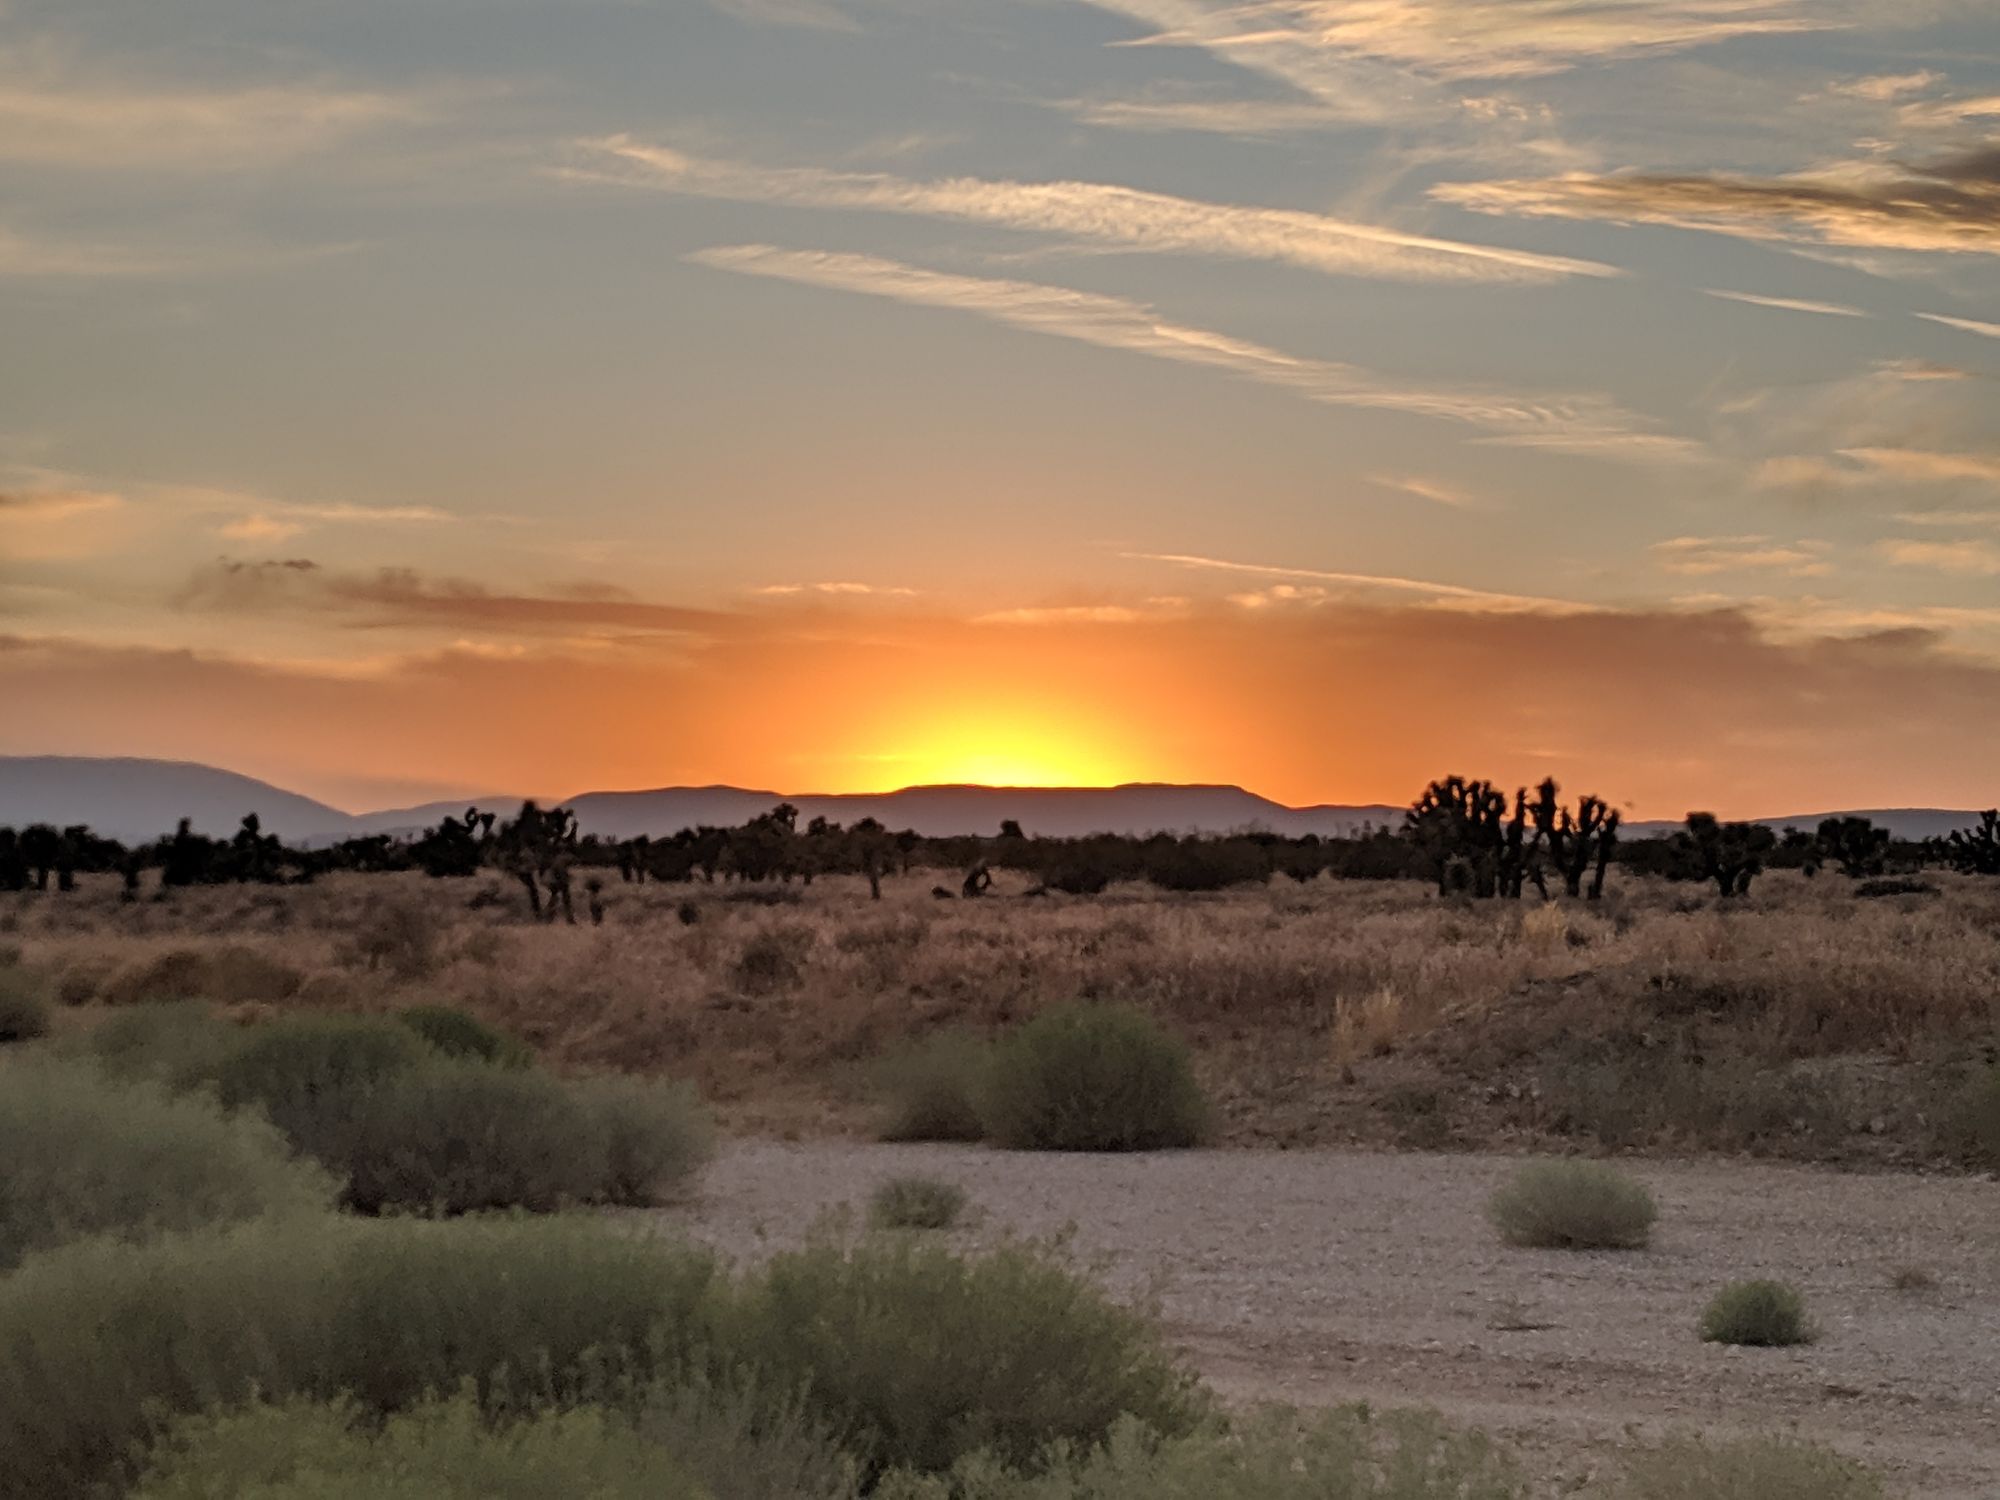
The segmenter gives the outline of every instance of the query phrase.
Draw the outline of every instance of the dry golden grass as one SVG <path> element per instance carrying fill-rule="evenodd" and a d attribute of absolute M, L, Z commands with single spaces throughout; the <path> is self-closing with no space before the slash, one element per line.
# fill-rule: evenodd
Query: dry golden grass
<path fill-rule="evenodd" d="M 826 879 L 805 890 L 612 883 L 604 926 L 534 926 L 499 880 L 340 876 L 303 888 L 214 888 L 121 904 L 113 883 L 93 883 L 75 895 L 10 898 L 0 909 L 0 945 L 48 972 L 74 1026 L 111 1001 L 142 1000 L 148 972 L 213 971 L 213 999 L 235 1008 L 314 1006 L 376 1010 L 432 1001 L 459 1005 L 530 1040 L 554 1063 L 690 1076 L 738 1128 L 821 1130 L 859 1126 L 858 1064 L 945 1023 L 990 1032 L 1060 1001 L 1115 1000 L 1151 1013 L 1194 1041 L 1233 1138 L 1395 1138 L 1371 1102 L 1390 1091 L 1435 1090 L 1447 1139 L 1494 1140 L 1562 1127 L 1543 1100 L 1546 1080 L 1588 1045 L 1774 1061 L 1868 1059 L 1855 1127 L 1887 1108 L 1886 1137 L 1908 1141 L 1895 1104 L 1993 1038 L 2000 1009 L 2000 883 L 1940 876 L 1937 897 L 1858 901 L 1843 879 L 1769 875 L 1749 900 L 1723 905 L 1699 887 L 1622 880 L 1601 904 L 1445 903 L 1417 885 L 1321 881 L 1190 897 L 1123 887 L 1096 899 L 934 901 L 932 871 L 890 880 L 877 904 L 859 880 Z M 383 954 L 362 939 L 400 911 L 419 951 Z"/>

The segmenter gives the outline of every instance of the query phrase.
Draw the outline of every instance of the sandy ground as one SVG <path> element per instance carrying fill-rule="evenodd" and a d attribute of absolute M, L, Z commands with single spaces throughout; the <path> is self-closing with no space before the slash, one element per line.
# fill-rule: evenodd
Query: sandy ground
<path fill-rule="evenodd" d="M 919 1172 L 961 1182 L 979 1209 L 979 1223 L 952 1236 L 967 1244 L 1011 1231 L 1041 1236 L 1073 1225 L 1078 1249 L 1102 1257 L 1114 1287 L 1155 1294 L 1171 1331 L 1212 1385 L 1232 1400 L 1318 1405 L 1350 1400 L 1427 1405 L 1505 1435 L 1557 1495 L 1592 1475 L 1608 1446 L 1635 1430 L 1786 1431 L 1823 1441 L 1885 1469 L 1905 1496 L 1965 1500 L 2000 1498 L 2000 1185 L 1992 1181 L 1865 1175 L 1729 1162 L 1632 1164 L 1662 1204 L 1654 1248 L 1634 1255 L 1527 1251 L 1504 1248 L 1481 1217 L 1484 1200 L 1516 1163 L 1504 1157 L 1343 1152 L 1226 1151 L 1126 1157 L 1020 1155 L 961 1147 L 740 1141 L 725 1148 L 699 1201 L 665 1217 L 738 1258 L 797 1241 L 825 1210 L 861 1205 L 880 1181 Z M 1737 1351 L 1702 1344 L 1692 1330 L 1705 1299 L 1723 1282 L 1751 1275 L 1780 1276 L 1802 1287 L 1823 1336 L 1803 1350 Z M 1890 1278 L 1903 1267 L 1935 1277 L 1934 1291 L 1896 1291 Z"/>

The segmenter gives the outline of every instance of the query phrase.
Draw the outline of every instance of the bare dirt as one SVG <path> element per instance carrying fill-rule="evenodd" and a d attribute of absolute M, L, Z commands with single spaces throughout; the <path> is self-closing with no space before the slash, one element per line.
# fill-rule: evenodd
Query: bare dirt
<path fill-rule="evenodd" d="M 744 1259 L 799 1240 L 827 1210 L 862 1207 L 879 1182 L 913 1172 L 959 1181 L 978 1208 L 978 1222 L 951 1235 L 967 1245 L 1012 1232 L 1042 1237 L 1073 1226 L 1075 1244 L 1120 1292 L 1152 1294 L 1176 1342 L 1225 1399 L 1317 1406 L 1364 1399 L 1380 1405 L 1427 1405 L 1507 1438 L 1554 1495 L 1582 1485 L 1619 1441 L 1677 1430 L 1797 1433 L 1879 1466 L 1907 1497 L 1990 1500 L 2000 1495 L 2000 1183 L 1985 1179 L 1874 1175 L 1726 1161 L 1631 1163 L 1662 1207 L 1653 1247 L 1638 1253 L 1563 1253 L 1504 1248 L 1483 1218 L 1483 1204 L 1518 1158 L 1361 1151 L 1211 1151 L 1131 1157 L 1019 1155 L 968 1147 L 822 1143 L 732 1142 L 709 1173 L 701 1200 L 664 1217 L 725 1252 Z M 1736 1351 L 1700 1342 L 1694 1326 L 1706 1299 L 1727 1280 L 1776 1276 L 1802 1288 L 1822 1335 L 1811 1347 Z M 1899 1291 L 1898 1272 L 1922 1273 L 1934 1286 Z"/>

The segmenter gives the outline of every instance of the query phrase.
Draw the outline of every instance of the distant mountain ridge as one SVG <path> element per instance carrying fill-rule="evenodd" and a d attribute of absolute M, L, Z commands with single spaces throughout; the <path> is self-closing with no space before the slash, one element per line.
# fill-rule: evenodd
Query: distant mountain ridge
<path fill-rule="evenodd" d="M 996 834 L 1003 819 L 1013 819 L 1030 835 L 1067 837 L 1098 833 L 1224 833 L 1258 829 L 1290 837 L 1351 835 L 1367 828 L 1400 827 L 1402 806 L 1325 804 L 1294 808 L 1233 786 L 1133 783 L 1109 788 L 1002 788 L 967 785 L 918 786 L 885 793 L 795 794 L 726 786 L 583 792 L 560 801 L 576 810 L 582 831 L 606 837 L 668 836 L 688 826 L 736 826 L 784 801 L 798 807 L 802 824 L 819 815 L 843 824 L 872 816 L 890 828 L 938 836 Z M 185 816 L 198 831 L 218 836 L 233 832 L 245 813 L 256 812 L 266 831 L 290 842 L 323 842 L 356 835 L 414 832 L 475 804 L 507 815 L 521 798 L 466 797 L 356 815 L 244 775 L 194 763 L 129 757 L 0 756 L 0 825 L 87 823 L 104 835 L 135 843 L 167 833 Z M 1932 809 L 1895 809 L 1860 812 L 1904 839 L 1931 837 L 1977 822 L 1973 812 Z M 1833 812 L 1756 820 L 1772 826 L 1810 829 Z M 1675 822 L 1629 824 L 1634 834 L 1668 831 Z"/>

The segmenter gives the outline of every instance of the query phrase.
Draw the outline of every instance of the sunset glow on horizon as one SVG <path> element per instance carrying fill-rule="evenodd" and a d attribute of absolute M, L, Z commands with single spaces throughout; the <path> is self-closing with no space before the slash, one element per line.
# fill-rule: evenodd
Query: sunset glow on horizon
<path fill-rule="evenodd" d="M 792 794 L 920 784 L 1232 783 L 1291 804 L 1401 802 L 1450 771 L 1599 792 L 1638 817 L 1994 803 L 2000 776 L 2000 20 L 1982 0 L 1411 0 L 684 0 L 663 6 L 355 0 L 334 13 L 203 0 L 165 12 L 27 2 L 0 17 L 0 683 L 0 751 L 198 759 L 357 808 L 446 797 L 727 782 Z"/>

